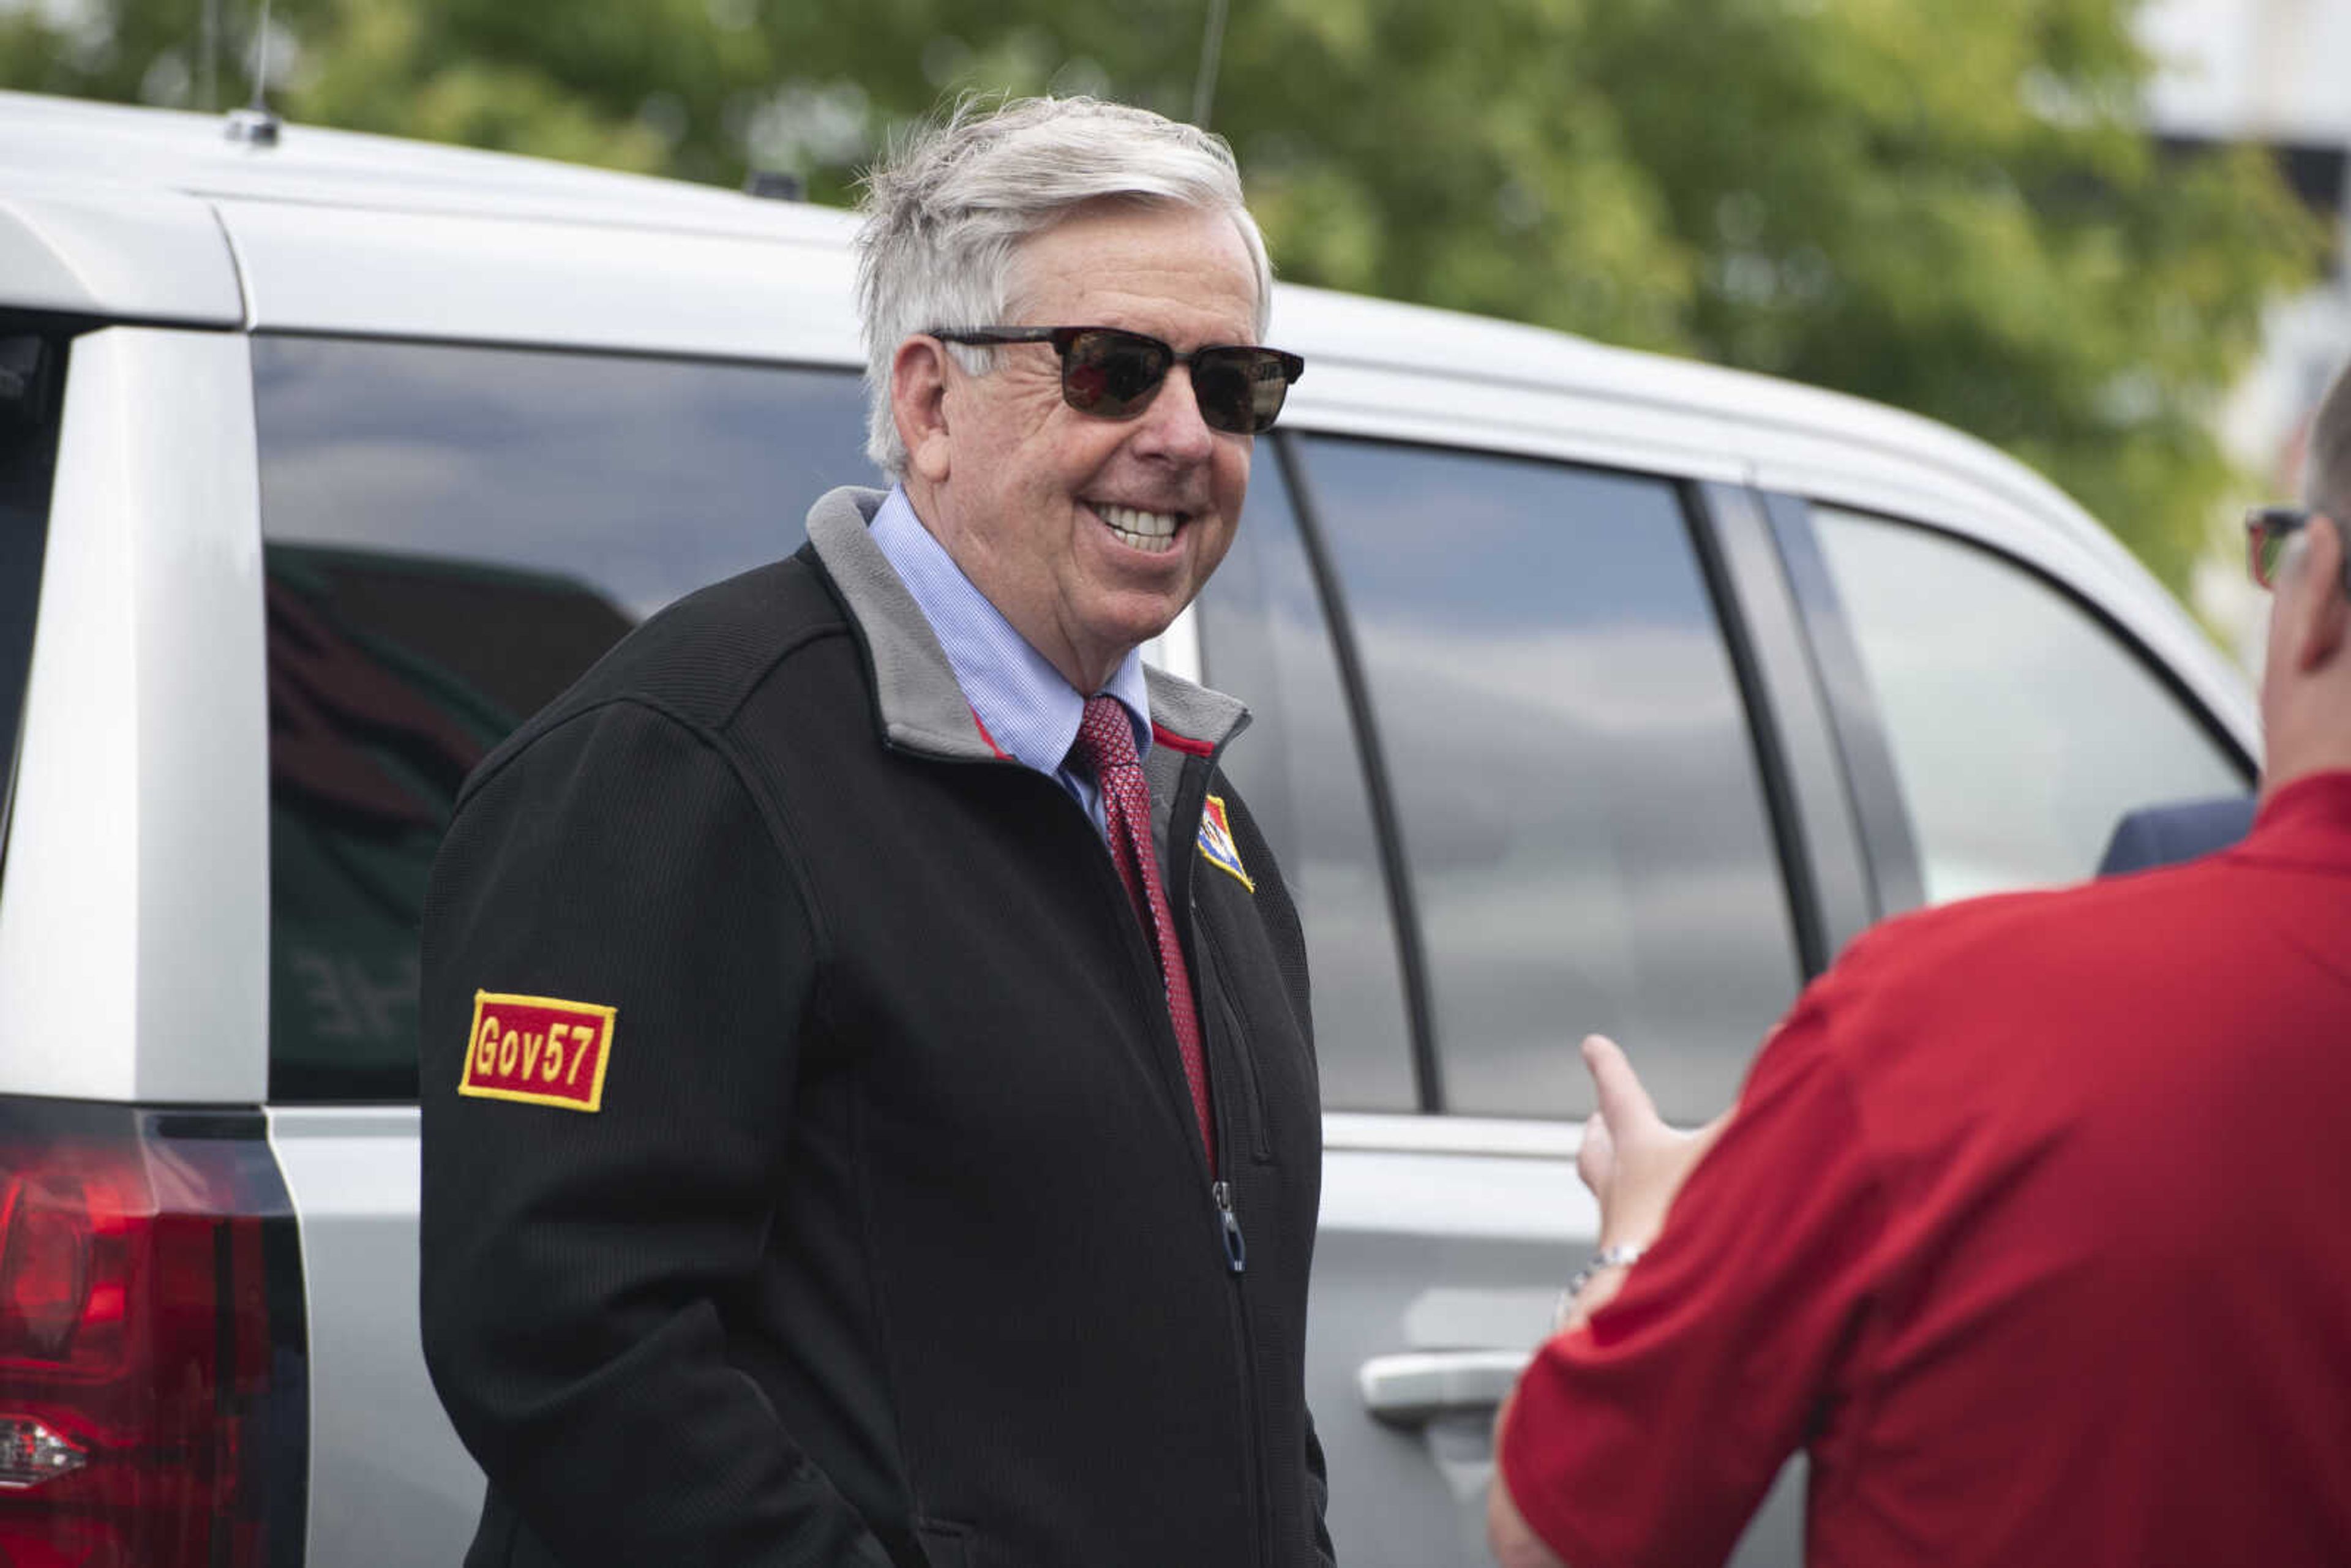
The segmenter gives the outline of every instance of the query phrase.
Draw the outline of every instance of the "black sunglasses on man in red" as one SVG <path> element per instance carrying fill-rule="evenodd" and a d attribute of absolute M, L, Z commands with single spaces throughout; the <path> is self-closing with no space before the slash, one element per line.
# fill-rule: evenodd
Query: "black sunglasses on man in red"
<path fill-rule="evenodd" d="M 2263 590 L 2274 589 L 2278 569 L 2289 538 L 2316 516 L 2328 515 L 2309 507 L 2283 506 L 2264 506 L 2249 508 L 2245 516 L 2248 543 L 2248 565 L 2253 582 Z M 2338 540 L 2345 549 L 2344 580 L 2347 591 L 2351 591 L 2351 538 L 2339 521 L 2335 524 Z"/>
<path fill-rule="evenodd" d="M 1303 360 L 1299 355 L 1259 346 L 1214 344 L 1180 354 L 1163 340 L 1143 334 L 1109 327 L 989 327 L 931 329 L 927 335 L 953 343 L 989 346 L 1049 342 L 1060 356 L 1061 393 L 1067 405 L 1082 413 L 1114 420 L 1134 419 L 1151 403 L 1173 364 L 1186 363 L 1202 420 L 1211 428 L 1233 434 L 1254 434 L 1270 427 L 1281 410 L 1289 385 L 1303 375 Z"/>

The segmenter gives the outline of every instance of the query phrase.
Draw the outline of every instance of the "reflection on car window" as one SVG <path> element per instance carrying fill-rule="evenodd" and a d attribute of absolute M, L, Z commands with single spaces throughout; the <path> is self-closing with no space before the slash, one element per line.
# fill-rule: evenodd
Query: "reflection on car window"
<path fill-rule="evenodd" d="M 1322 1103 L 1332 1110 L 1405 1111 L 1418 1108 L 1391 908 L 1354 735 L 1325 616 L 1279 467 L 1261 443 L 1236 542 L 1199 601 L 1203 663 L 1209 683 L 1246 701 L 1255 721 L 1227 753 L 1222 765 L 1259 823 L 1298 904 L 1309 949 Z"/>
<path fill-rule="evenodd" d="M 1423 930 L 1447 1109 L 1474 1114 L 1570 1116 L 1590 1109 L 1573 1044 L 1585 1031 L 1611 1032 L 1632 1048 L 1667 1116 L 1703 1118 L 1729 1103 L 1755 1042 L 1793 996 L 1801 972 L 1741 701 L 1676 492 L 1667 483 L 1540 462 L 1314 437 L 1306 445 L 1316 516 L 1335 557 L 1381 735 Z"/>
<path fill-rule="evenodd" d="M 458 784 L 488 747 L 567 685 L 634 622 L 684 591 L 797 549 L 808 504 L 834 484 L 875 482 L 862 456 L 862 400 L 853 373 L 374 341 L 257 338 L 254 348 L 265 544 L 271 746 L 271 1094 L 279 1100 L 401 1098 L 414 1094 L 416 931 L 426 876 Z"/>
<path fill-rule="evenodd" d="M 2244 792 L 2249 783 L 2239 764 L 2125 644 L 2073 601 L 2042 579 L 1970 543 L 1916 526 L 1816 507 L 1815 528 L 1878 705 L 1920 858 L 1925 896 L 1931 903 L 2002 889 L 2073 881 L 2090 874 L 2122 814 L 2152 802 Z"/>

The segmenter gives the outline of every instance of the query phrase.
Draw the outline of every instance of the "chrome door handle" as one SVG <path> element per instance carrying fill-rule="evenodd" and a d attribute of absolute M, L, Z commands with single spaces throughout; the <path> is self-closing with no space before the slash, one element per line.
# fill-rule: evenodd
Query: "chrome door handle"
<path fill-rule="evenodd" d="M 1527 1350 L 1480 1349 L 1455 1351 L 1403 1353 L 1369 1359 L 1359 1367 L 1358 1386 L 1366 1409 L 1374 1417 L 1394 1427 L 1421 1427 L 1438 1416 L 1491 1411 L 1501 1404 L 1531 1356 Z"/>

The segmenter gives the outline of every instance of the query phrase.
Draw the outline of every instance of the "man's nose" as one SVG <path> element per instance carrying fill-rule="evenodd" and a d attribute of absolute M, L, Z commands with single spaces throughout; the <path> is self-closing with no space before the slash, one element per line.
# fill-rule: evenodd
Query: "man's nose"
<path fill-rule="evenodd" d="M 1204 462 L 1213 449 L 1217 435 L 1202 416 L 1187 364 L 1172 365 L 1156 394 L 1139 417 L 1140 427 L 1134 440 L 1137 451 L 1186 462 Z"/>

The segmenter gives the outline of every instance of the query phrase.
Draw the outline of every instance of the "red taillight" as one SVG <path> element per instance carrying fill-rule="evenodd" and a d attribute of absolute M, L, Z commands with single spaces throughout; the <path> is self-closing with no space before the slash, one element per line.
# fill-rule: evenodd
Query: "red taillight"
<path fill-rule="evenodd" d="M 181 1112 L 0 1098 L 0 1568 L 280 1568 L 300 1562 L 306 1399 L 298 1259 L 289 1207 L 257 1113 Z"/>
<path fill-rule="evenodd" d="M 0 1355 L 60 1361 L 83 1319 L 90 1284 L 89 1266 L 93 1251 L 90 1216 L 78 1186 L 61 1192 L 37 1176 L 0 1176 Z"/>

